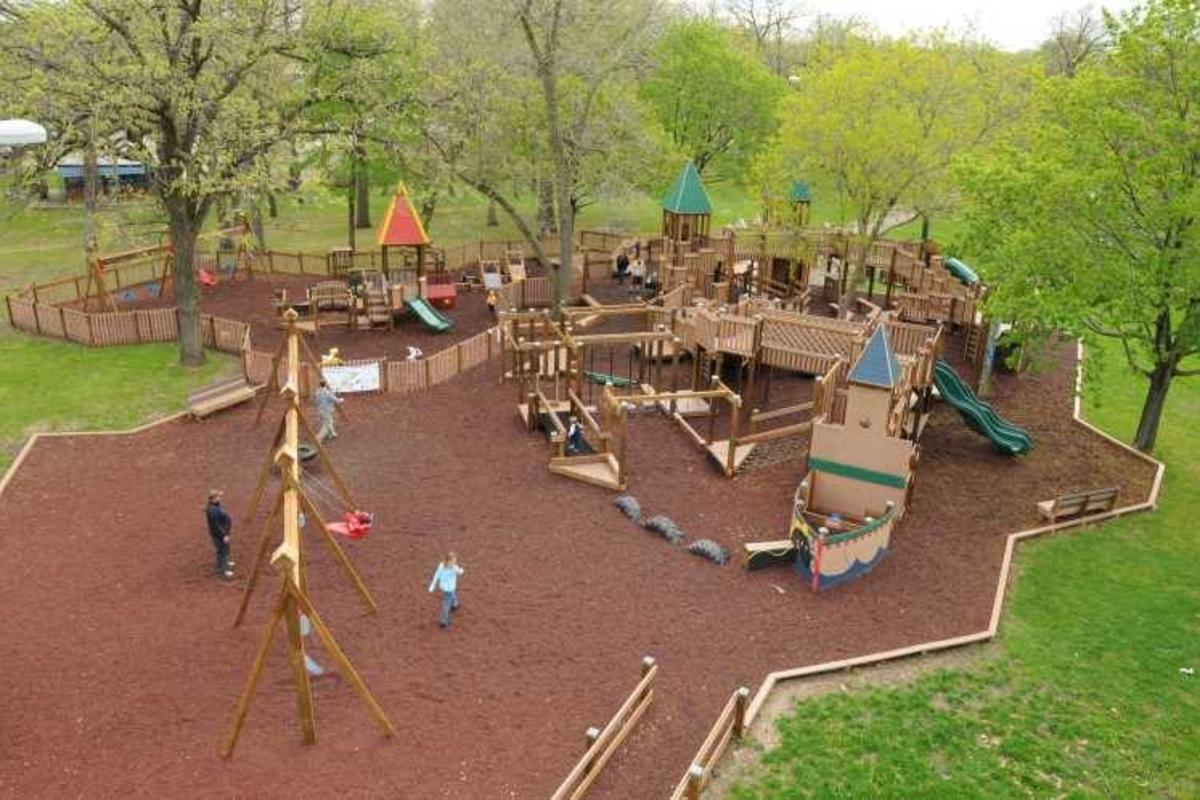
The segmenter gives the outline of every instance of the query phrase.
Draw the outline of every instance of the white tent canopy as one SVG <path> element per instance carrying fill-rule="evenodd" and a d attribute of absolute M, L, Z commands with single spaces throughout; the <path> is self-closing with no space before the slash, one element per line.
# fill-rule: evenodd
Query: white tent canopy
<path fill-rule="evenodd" d="M 47 139 L 47 132 L 44 127 L 32 121 L 21 119 L 0 120 L 0 146 L 18 146 L 44 143 Z"/>

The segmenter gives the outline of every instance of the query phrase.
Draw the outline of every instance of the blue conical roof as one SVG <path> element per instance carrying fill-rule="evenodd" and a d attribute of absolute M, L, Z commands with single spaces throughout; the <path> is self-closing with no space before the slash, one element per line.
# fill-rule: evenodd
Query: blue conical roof
<path fill-rule="evenodd" d="M 876 328 L 859 358 L 851 370 L 847 380 L 851 382 L 884 388 L 893 388 L 899 380 L 901 375 L 900 365 L 894 355 L 886 330 L 886 325 L 881 323 Z"/>

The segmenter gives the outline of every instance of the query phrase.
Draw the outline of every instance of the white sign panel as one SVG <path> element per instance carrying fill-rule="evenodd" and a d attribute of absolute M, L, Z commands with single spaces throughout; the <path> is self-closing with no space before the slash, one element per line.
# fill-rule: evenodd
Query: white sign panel
<path fill-rule="evenodd" d="M 339 394 L 350 393 L 379 391 L 382 386 L 380 362 L 371 362 L 366 364 L 321 367 L 322 374 L 331 388 Z"/>

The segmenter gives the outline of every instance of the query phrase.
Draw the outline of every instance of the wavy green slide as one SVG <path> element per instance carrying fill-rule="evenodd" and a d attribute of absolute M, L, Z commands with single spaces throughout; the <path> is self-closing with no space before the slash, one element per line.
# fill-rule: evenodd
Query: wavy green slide
<path fill-rule="evenodd" d="M 934 369 L 934 382 L 941 396 L 957 409 L 970 428 L 989 439 L 998 451 L 1009 455 L 1024 454 L 1033 447 L 1033 440 L 1027 431 L 1002 419 L 989 404 L 977 398 L 974 393 L 959 377 L 955 370 L 945 360 L 938 360 Z"/>
<path fill-rule="evenodd" d="M 406 305 L 426 327 L 438 332 L 445 332 L 453 329 L 453 322 L 443 315 L 422 297 L 411 300 L 407 300 Z"/>

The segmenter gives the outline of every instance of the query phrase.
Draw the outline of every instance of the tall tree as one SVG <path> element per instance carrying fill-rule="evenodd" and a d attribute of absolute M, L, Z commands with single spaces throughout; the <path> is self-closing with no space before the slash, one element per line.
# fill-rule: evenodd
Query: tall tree
<path fill-rule="evenodd" d="M 641 87 L 642 96 L 678 148 L 688 154 L 701 173 L 716 159 L 727 161 L 730 172 L 744 168 L 759 146 L 775 130 L 777 104 L 786 91 L 786 83 L 771 73 L 761 62 L 746 51 L 728 30 L 709 20 L 683 20 L 672 25 L 655 48 L 656 66 Z"/>
<path fill-rule="evenodd" d="M 838 191 L 852 212 L 861 253 L 891 228 L 948 209 L 955 200 L 947 181 L 952 159 L 989 142 L 1020 116 L 1025 78 L 1015 58 L 980 44 L 952 41 L 936 32 L 921 38 L 867 40 L 855 39 L 813 61 L 796 77 L 794 95 L 784 104 L 778 141 L 791 172 L 822 178 Z M 847 280 L 847 290 L 853 289 L 854 279 Z"/>
<path fill-rule="evenodd" d="M 1074 79 L 1051 78 L 1038 89 L 1031 123 L 1019 146 L 1007 146 L 962 164 L 962 182 L 969 196 L 970 244 L 981 254 L 992 291 L 988 306 L 993 314 L 1020 322 L 1028 336 L 1056 331 L 1118 340 L 1130 367 L 1150 380 L 1134 442 L 1139 449 L 1152 450 L 1172 379 L 1200 374 L 1200 230 L 1200 9 L 1191 0 L 1153 0 L 1149 5 L 1105 21 L 1113 49 L 1105 59 L 1084 66 Z"/>
<path fill-rule="evenodd" d="M 1048 74 L 1073 77 L 1084 62 L 1102 53 L 1107 45 L 1107 33 L 1104 23 L 1091 5 L 1071 11 L 1063 12 L 1052 21 L 1050 37 L 1040 47 Z"/>
<path fill-rule="evenodd" d="M 570 300 L 575 215 L 590 193 L 605 183 L 597 177 L 607 171 L 614 183 L 629 163 L 623 152 L 641 128 L 623 128 L 604 112 L 637 103 L 633 79 L 645 66 L 645 52 L 657 21 L 658 5 L 654 0 L 621 0 L 600 5 L 582 0 L 514 0 L 506 4 L 468 0 L 440 0 L 434 6 L 431 34 L 436 41 L 427 76 L 431 87 L 426 133 L 429 141 L 461 181 L 483 194 L 511 218 L 542 263 L 550 263 L 532 226 L 508 186 L 535 186 L 547 180 L 552 193 L 560 266 L 555 273 L 555 308 L 559 308 Z"/>
<path fill-rule="evenodd" d="M 800 6 L 790 0 L 728 0 L 726 7 L 727 12 L 737 26 L 748 34 L 754 43 L 758 55 L 774 74 L 780 77 L 787 77 L 788 67 L 785 45 L 801 16 Z"/>
<path fill-rule="evenodd" d="M 172 273 L 179 310 L 181 363 L 196 366 L 204 361 L 194 265 L 195 242 L 217 198 L 262 183 L 261 160 L 275 144 L 289 136 L 301 103 L 294 91 L 294 64 L 305 16 L 296 0 L 241 0 L 236 3 L 204 3 L 197 0 L 146 0 L 136 4 L 115 0 L 36 0 L 22 7 L 22 15 L 13 21 L 23 39 L 16 55 L 35 71 L 42 90 L 99 106 L 98 116 L 124 128 L 136 155 L 152 168 L 154 187 L 168 217 L 175 258 Z M 84 58 L 86 52 L 102 53 L 102 57 Z"/>

